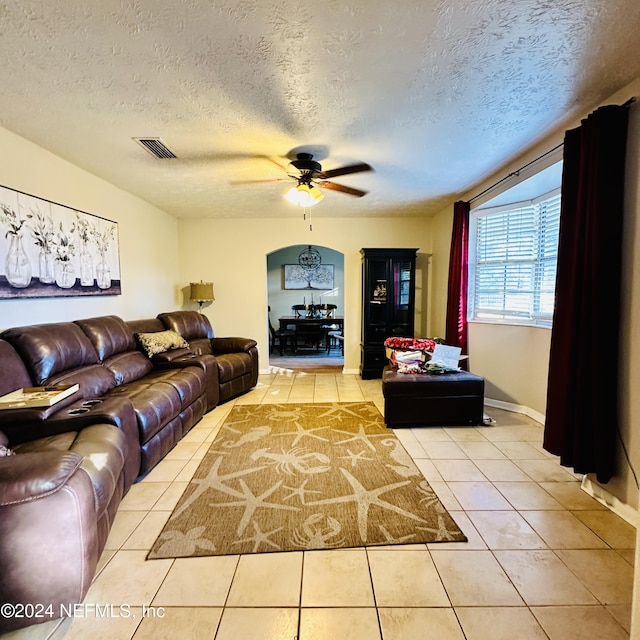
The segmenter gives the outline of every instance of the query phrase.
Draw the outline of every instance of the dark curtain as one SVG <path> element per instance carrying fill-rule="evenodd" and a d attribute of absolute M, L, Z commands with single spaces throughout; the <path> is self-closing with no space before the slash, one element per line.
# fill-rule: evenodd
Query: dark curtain
<path fill-rule="evenodd" d="M 454 205 L 453 227 L 450 254 L 445 342 L 462 348 L 462 354 L 468 354 L 467 319 L 468 268 L 469 220 L 470 202 L 458 201 Z"/>
<path fill-rule="evenodd" d="M 627 105 L 602 107 L 583 120 L 581 126 L 565 133 L 560 228 L 556 285 L 556 298 L 550 351 L 544 449 L 560 457 L 561 464 L 572 468 L 579 473 L 595 473 L 599 482 L 607 483 L 614 472 L 617 419 L 618 357 L 620 309 L 620 287 L 625 163 L 628 111 Z"/>

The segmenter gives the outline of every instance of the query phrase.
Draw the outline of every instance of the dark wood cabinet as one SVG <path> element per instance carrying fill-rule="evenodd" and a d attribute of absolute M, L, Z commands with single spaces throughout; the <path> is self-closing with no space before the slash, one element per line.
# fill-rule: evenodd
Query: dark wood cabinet
<path fill-rule="evenodd" d="M 362 258 L 363 296 L 360 375 L 364 379 L 381 377 L 382 370 L 387 362 L 384 344 L 386 338 L 392 336 L 414 337 L 415 295 L 415 270 L 417 249 L 400 249 L 369 248 L 361 250 Z"/>

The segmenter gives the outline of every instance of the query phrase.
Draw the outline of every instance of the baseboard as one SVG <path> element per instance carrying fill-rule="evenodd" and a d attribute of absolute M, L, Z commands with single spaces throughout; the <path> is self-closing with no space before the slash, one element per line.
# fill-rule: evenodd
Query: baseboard
<path fill-rule="evenodd" d="M 342 373 L 344 375 L 359 375 L 359 369 L 349 369 L 343 368 Z M 262 375 L 267 375 L 271 373 L 270 369 L 259 369 L 259 374 Z"/>
<path fill-rule="evenodd" d="M 545 415 L 526 406 L 485 397 L 484 402 L 486 405 L 516 413 L 523 414 L 531 418 L 537 422 L 543 425 L 545 424 Z"/>
<path fill-rule="evenodd" d="M 622 518 L 627 522 L 636 528 L 640 525 L 639 514 L 638 510 L 623 502 L 611 494 L 599 485 L 591 481 L 589 477 L 584 475 L 581 486 L 582 490 Z"/>
<path fill-rule="evenodd" d="M 582 480 L 581 487 L 583 491 L 592 497 L 636 528 L 640 525 L 640 518 L 638 510 L 629 505 L 624 503 L 597 484 L 593 482 L 585 475 Z M 526 415 L 543 425 L 545 421 L 544 415 L 526 406 L 502 401 L 489 398 L 485 398 L 485 405 Z"/>

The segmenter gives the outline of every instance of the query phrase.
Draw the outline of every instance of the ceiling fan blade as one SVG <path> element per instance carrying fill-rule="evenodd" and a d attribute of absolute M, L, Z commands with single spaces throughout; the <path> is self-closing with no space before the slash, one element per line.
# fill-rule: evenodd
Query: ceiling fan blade
<path fill-rule="evenodd" d="M 240 180 L 230 181 L 229 184 L 248 184 L 261 183 L 282 182 L 280 181 L 290 182 L 289 178 L 275 178 L 271 179 L 267 179 L 247 180 Z"/>
<path fill-rule="evenodd" d="M 316 182 L 317 186 L 341 192 L 358 197 L 361 197 L 367 194 L 369 192 L 356 189 L 342 185 L 331 182 L 325 181 Z"/>
<path fill-rule="evenodd" d="M 366 163 L 358 163 L 331 170 L 318 172 L 317 177 L 324 179 L 354 173 L 369 171 L 373 170 L 371 166 Z"/>
<path fill-rule="evenodd" d="M 287 164 L 281 162 L 273 156 L 269 155 L 257 155 L 256 157 L 267 161 L 273 164 L 283 171 L 287 172 Z M 282 158 L 279 155 L 278 158 Z"/>

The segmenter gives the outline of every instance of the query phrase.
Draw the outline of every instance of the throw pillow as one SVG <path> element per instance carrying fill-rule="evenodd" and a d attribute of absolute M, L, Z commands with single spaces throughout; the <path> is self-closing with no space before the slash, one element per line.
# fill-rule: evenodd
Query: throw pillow
<path fill-rule="evenodd" d="M 0 432 L 0 458 L 10 456 L 15 454 L 12 450 L 8 448 L 8 439 L 6 435 L 2 432 Z"/>
<path fill-rule="evenodd" d="M 171 330 L 148 333 L 139 333 L 135 334 L 139 344 L 144 353 L 150 358 L 155 355 L 161 353 L 174 349 L 183 348 L 188 348 L 188 344 L 186 340 L 176 332 Z"/>
<path fill-rule="evenodd" d="M 15 453 L 15 452 L 8 448 L 3 445 L 0 445 L 0 458 L 4 457 L 8 457 L 16 454 Z"/>

